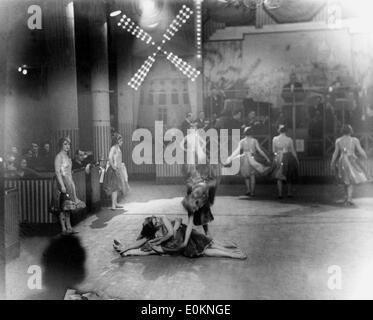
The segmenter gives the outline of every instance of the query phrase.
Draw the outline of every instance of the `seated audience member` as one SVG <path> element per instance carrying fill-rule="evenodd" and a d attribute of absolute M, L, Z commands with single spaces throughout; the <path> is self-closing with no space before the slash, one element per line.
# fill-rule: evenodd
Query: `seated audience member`
<path fill-rule="evenodd" d="M 187 115 L 186 116 L 181 125 L 181 128 L 180 128 L 184 135 L 185 137 L 187 134 L 187 130 L 192 128 L 192 114 L 193 113 L 189 112 L 185 114 Z"/>
<path fill-rule="evenodd" d="M 282 98 L 287 102 L 292 102 L 292 98 L 289 98 L 289 94 L 297 93 L 300 94 L 304 93 L 304 91 L 302 83 L 298 81 L 295 73 L 293 71 L 290 75 L 290 78 L 288 83 L 283 86 L 282 94 Z"/>
<path fill-rule="evenodd" d="M 245 122 L 245 127 L 249 127 L 254 128 L 260 125 L 261 123 L 258 119 L 256 115 L 256 112 L 252 110 L 248 114 L 248 116 Z"/>
<path fill-rule="evenodd" d="M 20 155 L 18 151 L 18 148 L 14 146 L 13 145 L 10 149 L 9 155 L 14 156 L 16 162 L 19 161 Z"/>
<path fill-rule="evenodd" d="M 226 125 L 226 128 L 230 130 L 237 129 L 241 129 L 243 125 L 242 120 L 241 122 L 241 118 L 242 114 L 241 111 L 236 111 L 233 113 L 233 117 L 230 119 L 229 120 Z"/>
<path fill-rule="evenodd" d="M 72 162 L 72 170 L 85 169 L 87 174 L 89 173 L 91 162 L 90 164 L 89 157 L 89 153 L 87 152 L 85 152 L 79 149 L 78 148 L 75 152 L 75 154 L 74 158 Z"/>
<path fill-rule="evenodd" d="M 17 170 L 15 161 L 15 157 L 13 155 L 9 155 L 6 157 L 6 161 L 5 174 L 4 173 L 5 178 L 12 178 L 17 177 Z"/>
<path fill-rule="evenodd" d="M 54 159 L 51 152 L 50 148 L 50 144 L 49 142 L 45 142 L 41 151 L 40 152 L 40 156 L 39 165 L 41 170 L 44 171 L 50 171 L 48 172 L 54 171 Z"/>
<path fill-rule="evenodd" d="M 19 178 L 35 178 L 40 177 L 40 173 L 39 175 L 38 172 L 32 169 L 27 167 L 27 160 L 24 158 L 23 157 L 19 163 L 16 173 Z"/>
<path fill-rule="evenodd" d="M 39 169 L 40 165 L 40 161 L 39 148 L 38 144 L 34 142 L 32 142 L 31 146 L 31 156 L 28 160 L 28 164 L 29 168 L 35 169 Z"/>
<path fill-rule="evenodd" d="M 205 118 L 205 114 L 202 110 L 199 114 L 199 116 L 197 120 L 196 119 L 196 123 L 197 129 L 201 129 L 206 130 L 208 126 L 208 120 L 207 122 Z"/>

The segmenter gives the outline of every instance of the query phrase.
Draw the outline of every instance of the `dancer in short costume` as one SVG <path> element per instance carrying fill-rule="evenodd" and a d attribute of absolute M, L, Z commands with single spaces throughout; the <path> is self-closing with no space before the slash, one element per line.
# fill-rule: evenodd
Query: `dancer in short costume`
<path fill-rule="evenodd" d="M 283 183 L 286 183 L 288 188 L 288 197 L 292 197 L 292 185 L 296 180 L 298 176 L 298 165 L 299 163 L 292 139 L 286 135 L 287 129 L 285 125 L 279 125 L 278 131 L 279 135 L 273 138 L 272 145 L 272 149 L 274 154 L 273 169 L 273 178 L 277 179 L 278 194 L 278 198 L 281 199 L 283 198 Z"/>
<path fill-rule="evenodd" d="M 129 191 L 128 176 L 127 171 L 125 165 L 122 161 L 122 153 L 120 148 L 123 143 L 123 139 L 121 135 L 115 132 L 112 139 L 112 146 L 109 153 L 109 165 L 106 171 L 104 179 L 104 190 L 107 194 L 111 196 L 112 204 L 111 209 L 114 210 L 119 209 L 124 210 L 122 205 L 118 205 L 118 192 L 122 192 L 124 196 Z"/>
<path fill-rule="evenodd" d="M 258 153 L 269 163 L 270 161 L 267 155 L 263 151 L 260 146 L 257 140 L 252 135 L 253 131 L 252 127 L 245 127 L 244 132 L 245 138 L 240 141 L 238 147 L 226 161 L 224 165 L 231 163 L 234 159 L 240 157 L 241 159 L 240 168 L 240 172 L 242 176 L 245 180 L 247 191 L 246 195 L 251 197 L 255 197 L 256 176 L 265 175 L 271 170 L 270 166 L 266 166 L 259 162 L 255 159 L 255 155 Z"/>
<path fill-rule="evenodd" d="M 371 180 L 367 172 L 357 156 L 357 154 L 366 160 L 367 159 L 367 155 L 361 146 L 360 141 L 356 138 L 351 136 L 353 133 L 353 128 L 349 125 L 344 125 L 342 129 L 342 136 L 335 141 L 335 150 L 332 157 L 331 164 L 331 169 L 335 174 L 338 182 L 344 185 L 345 193 L 345 198 L 344 205 L 353 205 L 352 199 L 353 193 L 353 186 L 359 184 L 367 182 Z"/>

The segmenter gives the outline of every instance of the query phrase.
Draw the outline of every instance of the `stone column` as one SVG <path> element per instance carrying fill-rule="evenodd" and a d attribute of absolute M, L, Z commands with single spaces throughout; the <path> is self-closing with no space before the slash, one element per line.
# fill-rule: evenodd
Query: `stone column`
<path fill-rule="evenodd" d="M 126 40 L 127 36 L 118 37 L 117 44 L 117 75 L 118 107 L 118 128 L 124 139 L 123 148 L 123 160 L 127 167 L 129 173 L 132 173 L 133 168 L 132 159 L 132 134 L 137 125 L 134 120 L 136 112 L 135 112 L 138 105 L 136 105 L 136 97 L 142 88 L 140 88 L 136 91 L 129 86 L 128 83 L 135 71 L 133 69 L 134 60 L 131 53 L 131 48 Z"/>
<path fill-rule="evenodd" d="M 7 50 L 9 38 L 8 31 L 8 7 L 6 3 L 0 1 L 0 79 L 3 79 L 0 82 L 0 156 L 4 161 L 5 149 L 5 144 L 4 142 L 5 138 L 4 134 L 5 128 L 5 100 L 7 89 L 7 58 L 8 50 Z M 3 162 L 0 160 L 0 233 L 0 299 L 2 300 L 6 298 L 5 275 L 6 262 L 5 257 L 5 210 L 3 174 Z"/>
<path fill-rule="evenodd" d="M 100 4 L 94 5 L 93 6 L 90 12 L 90 18 L 89 29 L 90 33 L 91 67 L 91 81 L 92 103 L 92 116 L 93 138 L 93 150 L 95 159 L 107 158 L 111 143 L 110 120 L 109 82 L 108 51 L 107 24 L 104 7 Z"/>
<path fill-rule="evenodd" d="M 79 146 L 78 112 L 77 83 L 75 52 L 74 8 L 73 2 L 62 0 L 51 0 L 46 2 L 45 19 L 45 25 L 46 41 L 48 53 L 48 94 L 52 117 L 53 133 L 53 148 L 57 152 L 57 143 L 59 138 L 69 136 L 72 142 L 71 149 L 71 156 Z"/>

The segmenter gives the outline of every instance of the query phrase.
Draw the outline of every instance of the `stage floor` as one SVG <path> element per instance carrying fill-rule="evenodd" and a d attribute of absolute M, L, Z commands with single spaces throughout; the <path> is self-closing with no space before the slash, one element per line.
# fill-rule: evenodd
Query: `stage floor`
<path fill-rule="evenodd" d="M 185 219 L 186 215 L 180 203 L 185 189 L 180 185 L 158 185 L 139 182 L 132 184 L 132 191 L 126 206 L 129 212 L 113 211 L 104 208 L 96 214 L 90 216 L 78 225 L 76 229 L 87 254 L 85 279 L 77 288 L 83 291 L 93 290 L 111 298 L 128 299 L 338 299 L 373 298 L 373 202 L 371 186 L 360 188 L 358 192 L 360 197 L 355 200 L 356 207 L 346 208 L 331 201 L 336 195 L 335 186 L 298 186 L 297 199 L 278 201 L 274 195 L 274 186 L 258 186 L 258 198 L 253 201 L 239 195 L 245 192 L 243 186 L 221 186 L 213 208 L 215 219 L 209 226 L 213 237 L 218 240 L 233 240 L 249 256 L 245 261 L 219 258 L 204 257 L 193 259 L 182 257 L 160 256 L 131 257 L 121 258 L 112 250 L 112 242 L 114 238 L 127 242 L 136 238 L 140 230 L 142 221 L 146 216 L 163 214 L 172 217 L 180 216 Z M 45 237 L 27 237 L 22 240 L 21 256 L 7 265 L 7 299 L 18 299 L 43 297 L 43 290 L 30 290 L 27 286 L 28 275 L 27 270 L 30 265 L 39 264 L 41 255 L 49 240 Z M 335 270 L 341 270 L 341 288 L 334 289 L 330 286 Z M 48 298 L 60 298 L 61 292 L 48 293 Z"/>

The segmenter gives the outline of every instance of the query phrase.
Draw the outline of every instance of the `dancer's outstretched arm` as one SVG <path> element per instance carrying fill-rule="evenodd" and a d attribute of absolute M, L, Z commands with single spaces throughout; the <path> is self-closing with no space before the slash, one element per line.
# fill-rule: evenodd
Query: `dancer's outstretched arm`
<path fill-rule="evenodd" d="M 367 155 L 363 148 L 361 146 L 359 139 L 356 138 L 355 147 L 360 155 L 365 159 L 367 159 Z"/>
<path fill-rule="evenodd" d="M 175 222 L 173 229 L 173 233 L 174 237 L 177 231 L 180 227 L 182 222 L 182 219 L 181 218 L 177 218 L 176 217 Z"/>
<path fill-rule="evenodd" d="M 238 145 L 238 146 L 235 150 L 226 160 L 224 164 L 228 164 L 228 163 L 232 162 L 233 159 L 240 154 L 241 148 L 241 141 L 243 140 L 241 140 Z"/>
<path fill-rule="evenodd" d="M 184 241 L 181 247 L 181 248 L 185 248 L 187 245 L 189 241 L 190 237 L 193 227 L 193 214 L 190 214 L 188 218 L 188 222 L 187 229 L 186 229 Z"/>

